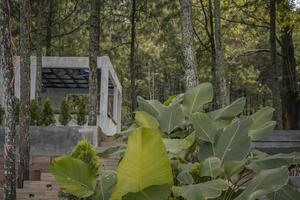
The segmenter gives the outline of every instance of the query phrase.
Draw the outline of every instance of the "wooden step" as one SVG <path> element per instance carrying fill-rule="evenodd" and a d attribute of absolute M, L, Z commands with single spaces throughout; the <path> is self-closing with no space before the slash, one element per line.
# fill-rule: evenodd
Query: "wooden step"
<path fill-rule="evenodd" d="M 42 173 L 41 176 L 41 181 L 48 181 L 55 182 L 56 181 L 52 174 L 50 173 Z"/>
<path fill-rule="evenodd" d="M 60 189 L 60 187 L 58 183 L 57 182 L 49 181 L 24 181 L 24 189 L 36 189 L 36 190 L 38 189 L 42 191 L 61 190 Z"/>

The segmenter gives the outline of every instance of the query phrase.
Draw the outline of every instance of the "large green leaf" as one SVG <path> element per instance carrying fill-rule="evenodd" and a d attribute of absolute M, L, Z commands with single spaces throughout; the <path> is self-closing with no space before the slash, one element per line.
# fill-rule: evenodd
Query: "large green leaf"
<path fill-rule="evenodd" d="M 244 190 L 235 200 L 253 200 L 257 199 L 257 198 L 277 191 L 287 184 L 289 177 L 288 173 L 288 169 L 284 167 L 285 168 L 278 168 L 260 171 L 249 183 Z"/>
<path fill-rule="evenodd" d="M 119 165 L 117 170 L 118 174 L 118 180 L 112 196 L 112 200 L 119 200 L 125 195 L 130 192 L 134 193 L 143 191 L 146 188 L 155 185 L 173 185 L 172 172 L 170 162 L 161 137 L 161 133 L 156 129 L 150 129 L 141 127 L 133 131 L 133 133 L 129 135 L 127 150 L 124 157 Z"/>
<path fill-rule="evenodd" d="M 193 173 L 199 174 L 199 172 L 200 164 L 196 162 L 194 163 L 182 163 L 178 164 L 178 167 L 179 173 L 177 177 L 177 180 L 182 184 L 193 184 L 194 182 L 194 180 L 192 176 Z"/>
<path fill-rule="evenodd" d="M 289 185 L 287 185 L 281 188 L 281 189 L 277 191 L 267 195 L 268 199 L 269 200 L 299 200 L 300 198 L 300 192 L 297 191 L 293 189 L 293 187 Z"/>
<path fill-rule="evenodd" d="M 147 188 L 140 192 L 134 193 L 129 193 L 122 198 L 122 200 L 168 200 L 168 198 L 171 192 L 170 187 L 169 185 L 161 185 L 159 186 L 152 186 Z"/>
<path fill-rule="evenodd" d="M 187 200 L 200 200 L 213 199 L 219 197 L 223 191 L 227 190 L 228 186 L 224 180 L 218 179 L 216 180 L 215 180 L 198 184 L 183 186 L 174 186 L 173 188 L 173 192 L 175 196 L 181 196 L 185 198 Z"/>
<path fill-rule="evenodd" d="M 249 134 L 253 140 L 259 139 L 271 134 L 276 125 L 276 121 L 272 121 L 271 122 L 274 110 L 274 109 L 270 107 L 264 107 L 255 113 L 250 116 L 253 121 L 249 131 Z"/>
<path fill-rule="evenodd" d="M 209 116 L 214 120 L 231 120 L 241 113 L 242 113 L 243 110 L 245 106 L 246 100 L 244 97 L 241 97 L 233 102 L 229 105 L 223 108 L 214 111 L 209 113 Z"/>
<path fill-rule="evenodd" d="M 244 168 L 247 162 L 247 159 L 243 159 L 245 160 L 237 161 L 233 161 L 225 162 L 224 165 L 224 174 L 227 176 L 225 177 L 230 177 L 241 172 Z"/>
<path fill-rule="evenodd" d="M 249 137 L 250 135 L 252 139 L 255 140 L 265 137 L 270 134 L 271 134 L 274 129 L 276 126 L 276 122 L 274 121 L 271 121 L 267 122 L 260 127 L 256 129 L 249 130 Z"/>
<path fill-rule="evenodd" d="M 95 192 L 96 193 L 92 196 L 92 200 L 110 200 L 112 192 L 116 183 L 117 179 L 117 174 L 116 172 L 107 170 L 108 171 L 103 171 L 99 178 Z"/>
<path fill-rule="evenodd" d="M 223 133 L 220 136 L 216 144 L 213 148 L 215 149 L 215 156 L 220 158 L 222 162 L 233 161 L 238 161 L 244 159 L 248 154 L 250 150 L 251 140 L 250 142 L 250 137 L 248 135 L 248 131 L 250 124 L 251 126 L 251 121 L 252 120 L 249 119 L 245 120 L 235 120 L 232 124 L 225 128 Z"/>
<path fill-rule="evenodd" d="M 215 157 L 210 157 L 205 160 L 204 161 L 201 166 L 201 171 L 200 175 L 203 176 L 208 176 L 214 178 L 221 174 L 222 170 L 222 166 L 221 161 L 219 158 Z"/>
<path fill-rule="evenodd" d="M 292 153 L 288 154 L 278 154 L 270 156 L 268 156 L 264 158 L 256 160 L 254 160 L 246 167 L 256 172 L 259 172 L 260 170 L 276 168 L 284 166 L 288 166 L 287 167 L 293 164 L 300 164 L 300 153 Z"/>
<path fill-rule="evenodd" d="M 138 125 L 142 127 L 148 128 L 152 128 L 154 129 L 159 127 L 159 124 L 157 120 L 152 116 L 146 112 L 142 111 L 137 111 L 135 115 L 135 120 Z"/>
<path fill-rule="evenodd" d="M 252 118 L 253 122 L 251 126 L 251 129 L 256 129 L 260 127 L 267 122 L 272 120 L 272 117 L 274 112 L 274 108 L 270 107 L 265 107 L 259 110 L 255 113 L 250 116 Z"/>
<path fill-rule="evenodd" d="M 64 157 L 59 157 L 54 160 L 51 165 L 51 171 L 53 175 L 57 181 L 61 186 L 63 188 L 69 193 L 78 197 L 82 198 L 91 196 L 94 193 L 96 185 L 96 177 L 94 176 L 92 171 L 87 164 L 80 160 L 73 158 L 69 156 L 62 156 Z"/>
<path fill-rule="evenodd" d="M 193 114 L 190 119 L 194 126 L 197 138 L 203 141 L 212 143 L 212 145 L 215 141 L 215 136 L 217 132 L 217 128 L 214 125 L 212 121 L 207 114 L 198 112 L 194 114 Z"/>
<path fill-rule="evenodd" d="M 143 98 L 139 96 L 137 99 L 139 106 L 139 108 L 143 111 L 147 112 L 148 113 L 154 117 L 156 118 L 160 113 L 160 112 L 163 107 L 163 105 L 157 100 L 146 100 Z"/>
<path fill-rule="evenodd" d="M 159 116 L 158 115 L 158 119 L 160 126 L 161 130 L 167 133 L 170 133 L 176 128 L 183 124 L 184 120 L 184 116 L 181 105 L 177 104 L 176 105 L 170 106 L 162 109 L 162 110 Z"/>
<path fill-rule="evenodd" d="M 212 101 L 213 97 L 213 86 L 209 83 L 203 83 L 187 91 L 184 96 L 183 105 L 184 113 L 188 116 L 196 112 L 203 111 L 203 105 L 204 105 Z"/>

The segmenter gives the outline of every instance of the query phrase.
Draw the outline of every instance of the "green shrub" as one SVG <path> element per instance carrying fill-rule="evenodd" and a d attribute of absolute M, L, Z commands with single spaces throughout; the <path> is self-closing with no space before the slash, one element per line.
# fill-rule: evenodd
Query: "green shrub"
<path fill-rule="evenodd" d="M 85 124 L 87 120 L 87 116 L 88 112 L 87 107 L 87 102 L 86 98 L 81 97 L 79 100 L 79 102 L 77 106 L 77 110 L 76 115 L 77 124 L 81 126 Z"/>
<path fill-rule="evenodd" d="M 31 101 L 30 108 L 30 124 L 34 126 L 37 126 L 41 125 L 41 109 L 39 103 L 35 99 Z"/>
<path fill-rule="evenodd" d="M 47 97 L 43 105 L 42 114 L 41 112 L 42 116 L 41 117 L 42 125 L 49 126 L 49 125 L 53 125 L 55 122 L 54 112 L 52 108 L 50 100 Z"/>
<path fill-rule="evenodd" d="M 4 108 L 0 105 L 0 125 L 3 125 L 4 118 L 5 112 Z"/>
<path fill-rule="evenodd" d="M 60 108 L 60 112 L 59 121 L 62 125 L 66 126 L 70 121 L 72 118 L 71 113 L 70 106 L 67 100 L 68 99 L 64 99 L 61 103 Z"/>
<path fill-rule="evenodd" d="M 72 151 L 71 156 L 74 158 L 81 160 L 87 164 L 93 172 L 95 176 L 96 175 L 97 175 L 99 171 L 101 164 L 99 157 L 96 154 L 96 152 L 93 146 L 86 140 L 81 140 L 77 145 Z"/>

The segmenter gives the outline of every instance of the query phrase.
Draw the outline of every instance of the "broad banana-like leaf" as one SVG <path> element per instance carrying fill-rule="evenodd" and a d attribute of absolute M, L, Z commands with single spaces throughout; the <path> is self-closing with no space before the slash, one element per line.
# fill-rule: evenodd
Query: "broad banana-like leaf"
<path fill-rule="evenodd" d="M 288 170 L 285 166 L 284 168 L 278 168 L 260 171 L 249 183 L 244 190 L 235 200 L 256 200 L 257 198 L 277 191 L 287 184 L 289 177 Z"/>
<path fill-rule="evenodd" d="M 168 200 L 168 196 L 169 197 L 171 192 L 170 187 L 169 185 L 163 185 L 159 186 L 152 186 L 147 188 L 140 192 L 134 193 L 129 193 L 122 198 L 122 200 Z"/>
<path fill-rule="evenodd" d="M 194 183 L 194 179 L 192 175 L 188 172 L 181 172 L 177 175 L 176 179 L 182 184 L 185 185 L 189 185 Z"/>
<path fill-rule="evenodd" d="M 225 107 L 218 110 L 213 111 L 209 113 L 209 116 L 214 120 L 231 120 L 241 113 L 242 113 L 243 110 L 245 106 L 246 100 L 244 97 L 241 97 L 233 102 L 229 105 Z"/>
<path fill-rule="evenodd" d="M 200 175 L 203 176 L 208 176 L 214 178 L 215 178 L 222 173 L 222 164 L 220 159 L 216 157 L 210 157 L 205 160 L 204 161 L 201 166 L 201 171 Z"/>
<path fill-rule="evenodd" d="M 194 126 L 195 131 L 197 138 L 203 141 L 212 143 L 212 145 L 215 141 L 215 137 L 217 132 L 217 128 L 214 126 L 213 122 L 207 114 L 198 112 L 194 114 L 193 114 L 190 119 Z"/>
<path fill-rule="evenodd" d="M 116 183 L 117 179 L 117 174 L 115 171 L 111 171 L 107 170 L 108 171 L 103 171 L 97 183 L 97 186 L 95 190 L 95 194 L 90 198 L 93 200 L 110 200 L 112 192 Z"/>
<path fill-rule="evenodd" d="M 213 144 L 209 143 L 210 142 L 205 142 L 200 145 L 200 150 L 199 148 L 198 154 L 197 156 L 199 161 L 203 161 L 208 158 L 211 157 L 215 156 L 215 154 Z"/>
<path fill-rule="evenodd" d="M 121 158 L 124 153 L 126 148 L 126 145 L 119 145 L 110 147 L 104 149 L 100 148 L 97 149 L 97 155 L 102 158 L 108 158 L 112 156 L 121 156 Z"/>
<path fill-rule="evenodd" d="M 130 192 L 133 193 L 141 192 L 145 189 L 151 186 L 158 185 L 173 185 L 173 180 L 172 171 L 169 159 L 162 140 L 160 131 L 157 129 L 150 129 L 141 127 L 134 130 L 132 134 L 129 136 L 127 149 L 123 159 L 120 163 L 117 170 L 118 174 L 118 178 L 117 184 L 112 195 L 112 200 L 121 200 L 123 196 Z"/>
<path fill-rule="evenodd" d="M 270 107 L 265 107 L 259 110 L 255 113 L 250 116 L 252 118 L 253 122 L 251 126 L 251 129 L 256 129 L 260 127 L 266 123 L 267 122 L 272 120 L 272 117 L 274 112 L 274 108 Z"/>
<path fill-rule="evenodd" d="M 256 140 L 267 136 L 267 135 L 271 134 L 274 129 L 276 126 L 276 122 L 274 121 L 270 121 L 268 122 L 267 122 L 260 127 L 256 129 L 250 130 L 249 131 L 249 136 L 253 139 L 251 140 Z"/>
<path fill-rule="evenodd" d="M 285 186 L 281 188 L 281 189 L 277 191 L 267 195 L 268 200 L 299 200 L 300 198 L 300 192 L 296 191 L 292 186 L 288 185 Z"/>
<path fill-rule="evenodd" d="M 178 127 L 184 123 L 184 116 L 181 105 L 177 104 L 175 105 L 163 108 L 159 116 L 158 115 L 158 119 L 160 126 L 161 130 L 167 133 L 171 133 L 174 129 Z"/>
<path fill-rule="evenodd" d="M 178 164 L 178 167 L 179 173 L 177 177 L 177 180 L 182 184 L 193 184 L 194 182 L 194 180 L 191 174 L 195 173 L 199 174 L 200 164 L 196 162 L 195 163 L 191 163 L 181 164 L 183 163 Z"/>
<path fill-rule="evenodd" d="M 155 129 L 159 127 L 159 124 L 157 120 L 152 116 L 146 112 L 142 111 L 137 111 L 135 115 L 135 120 L 138 125 L 142 127 L 148 128 L 152 128 Z"/>
<path fill-rule="evenodd" d="M 175 96 L 172 100 L 170 104 L 170 106 L 174 105 L 179 104 L 183 101 L 184 97 L 184 94 L 179 94 Z"/>
<path fill-rule="evenodd" d="M 164 137 L 163 142 L 168 153 L 169 152 L 173 154 L 177 154 L 181 153 L 183 149 L 181 148 L 181 144 L 183 140 L 181 139 L 173 139 L 165 138 Z"/>
<path fill-rule="evenodd" d="M 265 169 L 279 168 L 280 167 L 287 166 L 287 167 L 293 164 L 300 164 L 300 153 L 292 153 L 288 154 L 278 154 L 270 156 L 268 156 L 264 158 L 256 160 L 254 160 L 246 167 L 256 172 L 258 172 Z"/>
<path fill-rule="evenodd" d="M 57 157 L 52 163 L 51 166 L 51 172 L 57 181 L 61 186 L 63 188 L 69 193 L 77 197 L 82 198 L 91 196 L 94 193 L 96 185 L 96 177 L 94 176 L 92 171 L 87 164 L 80 160 L 68 156 Z"/>
<path fill-rule="evenodd" d="M 222 192 L 228 189 L 228 186 L 225 181 L 221 179 L 216 179 L 218 180 L 213 180 L 211 181 L 198 184 L 182 186 L 174 186 L 172 190 L 175 196 L 179 196 L 183 197 L 187 200 L 203 200 L 212 199 L 216 198 L 220 196 Z"/>
<path fill-rule="evenodd" d="M 225 162 L 224 165 L 224 174 L 227 176 L 225 177 L 230 177 L 241 172 L 245 167 L 247 160 L 248 159 L 243 159 L 245 160 L 237 161 L 233 161 Z"/>
<path fill-rule="evenodd" d="M 203 111 L 203 105 L 204 105 L 212 101 L 213 97 L 213 88 L 212 84 L 208 83 L 203 83 L 189 90 L 185 93 L 183 103 L 183 107 L 184 113 L 188 116 L 189 116 L 194 113 L 197 112 Z"/>
<path fill-rule="evenodd" d="M 222 163 L 230 161 L 238 161 L 243 160 L 247 156 L 250 151 L 250 147 L 251 143 L 250 138 L 248 135 L 248 131 L 249 127 L 251 124 L 251 120 L 235 120 L 232 124 L 225 128 L 224 132 L 221 134 L 217 142 L 213 147 L 215 154 L 216 157 L 220 158 L 220 159 Z"/>
<path fill-rule="evenodd" d="M 183 139 L 182 140 L 181 146 L 182 148 L 187 150 L 188 149 L 194 144 L 196 138 L 195 133 L 196 132 L 193 132 L 187 136 Z"/>
<path fill-rule="evenodd" d="M 137 99 L 139 105 L 139 109 L 148 113 L 154 117 L 157 118 L 160 113 L 160 112 L 163 107 L 163 105 L 157 100 L 146 100 L 143 98 L 139 96 Z"/>
<path fill-rule="evenodd" d="M 255 113 L 250 116 L 253 121 L 249 131 L 249 134 L 253 140 L 259 139 L 271 134 L 276 125 L 276 123 L 275 121 L 271 121 L 272 119 L 273 114 L 274 110 L 272 107 L 264 107 Z"/>

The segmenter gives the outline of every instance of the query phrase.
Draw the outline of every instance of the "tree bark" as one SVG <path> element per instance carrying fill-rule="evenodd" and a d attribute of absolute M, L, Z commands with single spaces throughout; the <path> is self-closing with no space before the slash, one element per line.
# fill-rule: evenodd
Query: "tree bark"
<path fill-rule="evenodd" d="M 217 108 L 218 107 L 222 107 L 226 106 L 229 102 L 228 92 L 227 88 L 225 71 L 224 60 L 223 42 L 223 38 L 221 30 L 221 9 L 220 0 L 214 0 L 214 6 L 215 26 L 215 35 L 214 33 L 215 39 L 216 60 L 215 62 L 216 70 L 215 74 L 216 82 L 214 83 L 215 87 L 215 93 L 214 91 L 216 103 Z"/>
<path fill-rule="evenodd" d="M 289 1 L 279 1 L 277 6 L 281 6 L 280 16 L 279 20 L 282 25 L 281 27 L 280 34 L 281 43 L 283 59 L 282 72 L 282 101 L 283 123 L 284 129 L 295 129 L 295 130 L 299 129 L 300 113 L 300 107 L 299 92 L 297 86 L 297 75 L 296 66 L 295 51 L 293 39 L 293 32 L 294 26 L 290 22 L 290 18 L 289 14 L 292 9 Z"/>
<path fill-rule="evenodd" d="M 275 118 L 277 122 L 277 126 L 278 130 L 283 128 L 282 123 L 282 110 L 280 89 L 280 75 L 277 62 L 277 58 L 276 37 L 276 0 L 270 0 L 270 49 L 271 55 L 270 53 L 271 59 L 271 86 L 272 92 L 273 106 L 275 109 Z"/>
<path fill-rule="evenodd" d="M 52 53 L 52 26 L 53 20 L 54 6 L 55 2 L 54 0 L 50 0 L 49 2 L 48 0 L 47 16 L 46 35 L 46 56 L 50 56 Z"/>
<path fill-rule="evenodd" d="M 30 116 L 30 5 L 30 0 L 24 0 L 20 2 L 20 114 L 19 125 L 20 123 L 19 130 L 19 154 L 18 177 L 18 187 L 23 189 L 23 184 L 24 180 L 29 180 L 29 172 L 30 150 L 29 136 Z"/>
<path fill-rule="evenodd" d="M 131 17 L 131 40 L 130 45 L 131 43 L 130 54 L 130 76 L 131 98 L 132 102 L 131 107 L 131 112 L 133 112 L 136 110 L 137 106 L 137 101 L 136 82 L 137 73 L 136 66 L 136 45 L 135 47 L 136 39 L 136 0 L 132 0 Z"/>
<path fill-rule="evenodd" d="M 90 31 L 89 52 L 89 113 L 88 124 L 94 126 L 97 124 L 97 120 L 98 100 L 98 86 L 97 65 L 97 57 L 99 53 L 100 21 L 100 1 L 98 0 L 90 0 L 91 11 L 90 18 Z"/>
<path fill-rule="evenodd" d="M 16 200 L 16 178 L 15 169 L 16 151 L 15 144 L 16 126 L 14 118 L 13 102 L 14 100 L 14 79 L 13 81 L 14 73 L 13 60 L 11 38 L 10 9 L 10 0 L 0 0 L 0 65 L 2 69 L 3 79 L 5 114 L 5 130 L 4 153 L 4 200 Z"/>
<path fill-rule="evenodd" d="M 197 85 L 198 84 L 197 71 L 197 63 L 194 50 L 194 46 L 193 27 L 193 23 L 192 4 L 192 0 L 180 0 L 181 10 L 182 32 L 182 44 L 184 59 L 185 72 L 186 80 L 186 88 L 188 89 L 193 87 Z"/>
<path fill-rule="evenodd" d="M 300 111 L 300 107 L 299 94 L 297 88 L 297 81 L 296 64 L 294 48 L 293 37 L 293 28 L 289 26 L 282 29 L 281 42 L 283 46 L 282 48 L 283 62 L 283 78 L 282 82 L 283 86 L 282 89 L 283 105 L 284 127 L 286 129 L 299 129 Z"/>
<path fill-rule="evenodd" d="M 43 30 L 44 14 L 43 10 L 44 6 L 44 0 L 39 0 L 37 4 L 38 8 L 37 25 L 37 35 L 36 54 L 36 63 L 37 67 L 36 72 L 36 92 L 35 97 L 39 104 L 41 104 L 42 84 L 42 66 L 43 46 L 43 42 L 44 40 L 43 35 L 44 37 Z"/>

